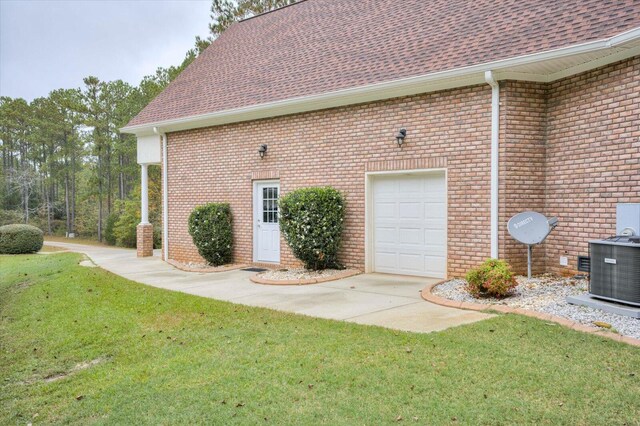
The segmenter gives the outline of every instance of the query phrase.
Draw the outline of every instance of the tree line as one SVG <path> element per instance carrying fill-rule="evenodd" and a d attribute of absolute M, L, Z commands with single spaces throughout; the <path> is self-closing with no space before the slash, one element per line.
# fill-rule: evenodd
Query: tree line
<path fill-rule="evenodd" d="M 0 97 L 0 225 L 11 223 L 28 223 L 39 227 L 49 235 L 74 235 L 126 246 L 135 246 L 135 225 L 140 221 L 140 172 L 136 160 L 136 137 L 118 131 L 171 82 L 220 34 L 233 22 L 289 4 L 295 0 L 212 0 L 210 34 L 205 38 L 196 37 L 195 46 L 187 52 L 181 64 L 165 68 L 159 67 L 153 75 L 145 76 L 137 87 L 121 80 L 103 81 L 94 75 L 83 78 L 83 87 L 54 90 L 47 95 L 28 102 L 21 98 Z M 150 220 L 160 232 L 160 171 L 153 167 L 149 169 L 150 187 Z"/>

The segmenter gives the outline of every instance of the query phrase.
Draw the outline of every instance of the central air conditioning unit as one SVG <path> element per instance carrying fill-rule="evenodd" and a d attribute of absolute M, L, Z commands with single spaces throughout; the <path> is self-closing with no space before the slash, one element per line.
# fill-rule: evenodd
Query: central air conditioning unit
<path fill-rule="evenodd" d="M 618 204 L 617 209 L 617 236 L 606 239 L 589 242 L 590 258 L 590 284 L 589 292 L 593 297 L 634 305 L 640 307 L 640 204 Z"/>
<path fill-rule="evenodd" d="M 592 296 L 613 301 L 640 306 L 640 237 L 625 237 L 621 236 L 597 241 L 590 241 L 590 286 L 589 291 Z"/>

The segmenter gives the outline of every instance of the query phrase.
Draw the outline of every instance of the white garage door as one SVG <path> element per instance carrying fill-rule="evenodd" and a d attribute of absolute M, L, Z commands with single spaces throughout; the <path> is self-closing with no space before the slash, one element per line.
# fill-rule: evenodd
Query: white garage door
<path fill-rule="evenodd" d="M 425 174 L 378 176 L 373 178 L 373 213 L 374 271 L 379 272 L 445 278 L 447 261 L 447 204 L 446 181 L 444 171 Z"/>

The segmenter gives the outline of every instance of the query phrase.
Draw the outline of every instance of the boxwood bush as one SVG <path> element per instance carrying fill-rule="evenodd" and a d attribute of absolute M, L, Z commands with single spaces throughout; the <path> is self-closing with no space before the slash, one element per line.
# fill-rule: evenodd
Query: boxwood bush
<path fill-rule="evenodd" d="M 43 231 L 34 226 L 23 224 L 11 224 L 0 227 L 0 254 L 21 254 L 38 252 L 43 247 Z"/>
<path fill-rule="evenodd" d="M 229 204 L 225 203 L 209 203 L 197 207 L 193 210 L 189 218 L 188 225 L 188 230 L 199 253 L 209 264 L 217 266 L 230 263 L 232 259 L 232 218 Z"/>
<path fill-rule="evenodd" d="M 344 203 L 342 193 L 330 187 L 311 187 L 295 190 L 281 197 L 279 202 L 280 208 L 280 226 L 285 239 L 295 256 L 302 261 L 307 269 L 317 270 L 340 267 L 337 257 L 341 242 L 344 223 Z"/>
<path fill-rule="evenodd" d="M 467 284 L 466 289 L 473 297 L 490 297 L 503 298 L 509 295 L 512 290 L 517 286 L 517 282 L 508 263 L 503 260 L 493 259 L 488 259 L 476 268 L 469 271 L 466 276 Z"/>

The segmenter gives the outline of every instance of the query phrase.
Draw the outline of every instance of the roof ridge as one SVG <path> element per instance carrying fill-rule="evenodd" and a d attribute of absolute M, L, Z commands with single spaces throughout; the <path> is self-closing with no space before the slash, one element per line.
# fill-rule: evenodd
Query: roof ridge
<path fill-rule="evenodd" d="M 259 14 L 250 16 L 246 18 L 244 18 L 238 21 L 238 23 L 244 22 L 252 19 L 256 18 L 275 12 L 282 10 L 286 8 L 300 4 L 307 1 L 308 0 L 298 0 L 293 3 L 288 4 L 268 11 L 263 12 Z"/>

